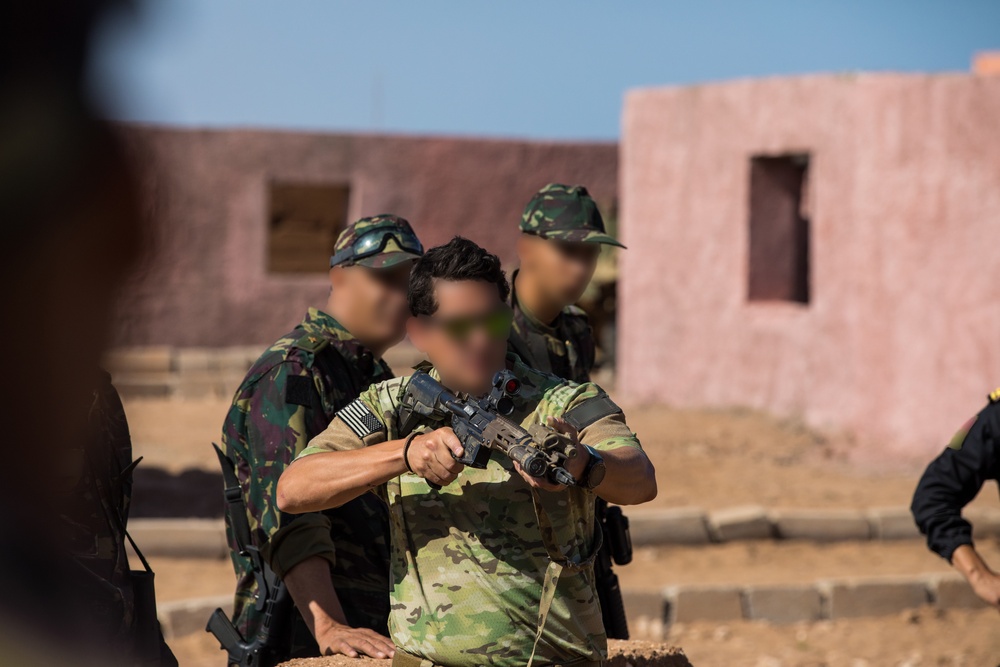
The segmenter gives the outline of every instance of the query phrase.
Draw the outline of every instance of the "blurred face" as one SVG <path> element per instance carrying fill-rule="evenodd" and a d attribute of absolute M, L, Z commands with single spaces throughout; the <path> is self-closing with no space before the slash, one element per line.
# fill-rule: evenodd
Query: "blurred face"
<path fill-rule="evenodd" d="M 593 277 L 601 246 L 595 243 L 571 242 L 543 238 L 529 234 L 522 234 L 518 243 L 518 252 L 522 270 L 529 272 L 535 277 L 547 297 L 562 306 L 573 304 L 579 300 Z"/>
<path fill-rule="evenodd" d="M 441 375 L 442 382 L 452 390 L 479 395 L 489 390 L 493 375 L 504 367 L 508 335 L 510 330 L 511 310 L 500 298 L 496 284 L 480 281 L 455 281 L 435 280 L 434 294 L 438 309 L 432 316 L 420 316 L 409 320 L 408 329 L 411 340 L 418 349 L 425 353 Z"/>
<path fill-rule="evenodd" d="M 381 348 L 389 347 L 399 342 L 405 334 L 405 325 L 409 315 L 406 293 L 412 260 L 384 269 L 374 269 L 359 265 L 331 268 L 332 299 L 337 301 L 338 311 L 346 315 L 344 324 L 354 336 L 372 347 Z"/>

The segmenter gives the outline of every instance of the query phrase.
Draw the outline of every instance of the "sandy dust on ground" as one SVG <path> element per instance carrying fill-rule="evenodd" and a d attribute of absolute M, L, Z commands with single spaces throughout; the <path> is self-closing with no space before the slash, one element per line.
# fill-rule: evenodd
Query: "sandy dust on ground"
<path fill-rule="evenodd" d="M 782 626 L 774 626 L 763 622 L 711 623 L 695 623 L 675 626 L 671 630 L 667 642 L 682 647 L 694 667 L 993 667 L 1000 662 L 1000 617 L 994 609 L 970 611 L 951 610 L 945 611 L 923 608 L 894 616 L 874 619 L 861 618 Z"/>

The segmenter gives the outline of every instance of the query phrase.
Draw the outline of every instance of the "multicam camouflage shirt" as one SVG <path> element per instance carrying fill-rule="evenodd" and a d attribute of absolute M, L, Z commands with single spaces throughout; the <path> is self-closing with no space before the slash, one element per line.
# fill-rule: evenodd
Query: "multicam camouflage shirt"
<path fill-rule="evenodd" d="M 572 304 L 561 312 L 553 323 L 547 325 L 538 320 L 518 302 L 515 287 L 517 271 L 512 276 L 509 303 L 514 312 L 514 318 L 508 342 L 508 350 L 516 354 L 527 364 L 535 368 L 578 383 L 587 382 L 595 360 L 595 343 L 592 330 L 585 312 Z"/>
<path fill-rule="evenodd" d="M 530 489 L 507 458 L 495 453 L 485 469 L 464 468 L 456 480 L 438 492 L 415 474 L 404 474 L 374 490 L 390 507 L 392 536 L 392 611 L 389 622 L 392 639 L 404 652 L 438 665 L 479 667 L 486 665 L 525 667 L 535 643 L 543 585 L 549 560 L 545 542 L 557 544 L 569 561 L 581 564 L 592 556 L 594 545 L 594 492 L 576 486 L 562 492 L 537 494 L 551 527 L 543 540 Z M 535 666 L 604 661 L 607 648 L 592 566 L 560 575 L 535 656 Z M 399 378 L 375 385 L 366 391 L 302 452 L 301 457 L 337 450 L 351 450 L 402 437 L 399 404 L 410 378 Z M 507 361 L 522 382 L 511 418 L 527 427 L 604 395 L 595 384 L 574 384 L 528 368 L 511 356 Z M 600 450 L 641 446 L 619 412 L 594 421 L 581 432 L 582 441 Z"/>
<path fill-rule="evenodd" d="M 351 626 L 366 627 L 387 634 L 389 549 L 388 542 L 388 518 L 384 505 L 370 495 L 333 510 L 294 517 L 280 512 L 274 499 L 279 475 L 304 448 L 309 440 L 326 428 L 336 413 L 371 384 L 392 378 L 392 371 L 328 314 L 311 308 L 301 325 L 272 345 L 253 365 L 237 392 L 223 428 L 224 452 L 236 464 L 237 476 L 243 489 L 253 540 L 279 578 L 308 557 L 319 556 L 330 561 L 334 586 Z M 227 518 L 227 533 L 238 580 L 235 603 L 235 624 L 247 638 L 255 635 L 263 615 L 253 604 L 256 587 L 248 560 L 239 556 L 232 529 Z M 297 610 L 292 633 L 296 645 L 312 641 Z M 293 645 L 293 655 L 304 654 Z M 305 653 L 317 651 L 313 643 Z"/>

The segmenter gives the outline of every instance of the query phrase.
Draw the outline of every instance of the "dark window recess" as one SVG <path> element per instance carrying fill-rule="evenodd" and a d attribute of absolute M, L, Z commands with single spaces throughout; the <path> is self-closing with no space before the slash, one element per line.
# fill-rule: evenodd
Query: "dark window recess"
<path fill-rule="evenodd" d="M 329 267 L 329 262 L 337 237 L 347 224 L 350 189 L 348 185 L 302 184 L 271 182 L 269 200 L 267 269 L 271 272 L 294 273 L 325 272 Z"/>
<path fill-rule="evenodd" d="M 810 218 L 808 208 L 809 157 L 806 153 L 780 156 L 759 156 L 751 158 L 750 172 L 749 265 L 748 300 L 753 301 L 786 301 L 807 304 L 810 299 L 809 265 L 810 249 Z"/>

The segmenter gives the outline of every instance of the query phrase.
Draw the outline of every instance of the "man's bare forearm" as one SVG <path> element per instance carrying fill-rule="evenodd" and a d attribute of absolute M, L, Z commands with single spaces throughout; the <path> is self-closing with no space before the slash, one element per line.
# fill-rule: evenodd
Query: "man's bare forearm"
<path fill-rule="evenodd" d="M 300 562 L 287 572 L 283 580 L 292 598 L 313 635 L 317 636 L 317 629 L 321 633 L 333 624 L 345 625 L 347 621 L 341 604 L 334 588 L 330 572 L 330 561 L 316 555 Z"/>
<path fill-rule="evenodd" d="M 605 478 L 596 490 L 598 496 L 609 502 L 621 505 L 641 504 L 651 500 L 657 496 L 657 486 L 654 467 L 646 455 L 642 451 L 632 447 L 620 447 L 610 450 L 601 450 L 600 453 L 605 462 L 607 472 Z"/>
<path fill-rule="evenodd" d="M 340 506 L 395 477 L 404 473 L 407 469 L 402 457 L 404 440 L 395 440 L 361 449 L 314 454 L 294 461 L 280 477 L 277 488 L 277 505 L 282 511 L 297 514 L 324 510 Z"/>

